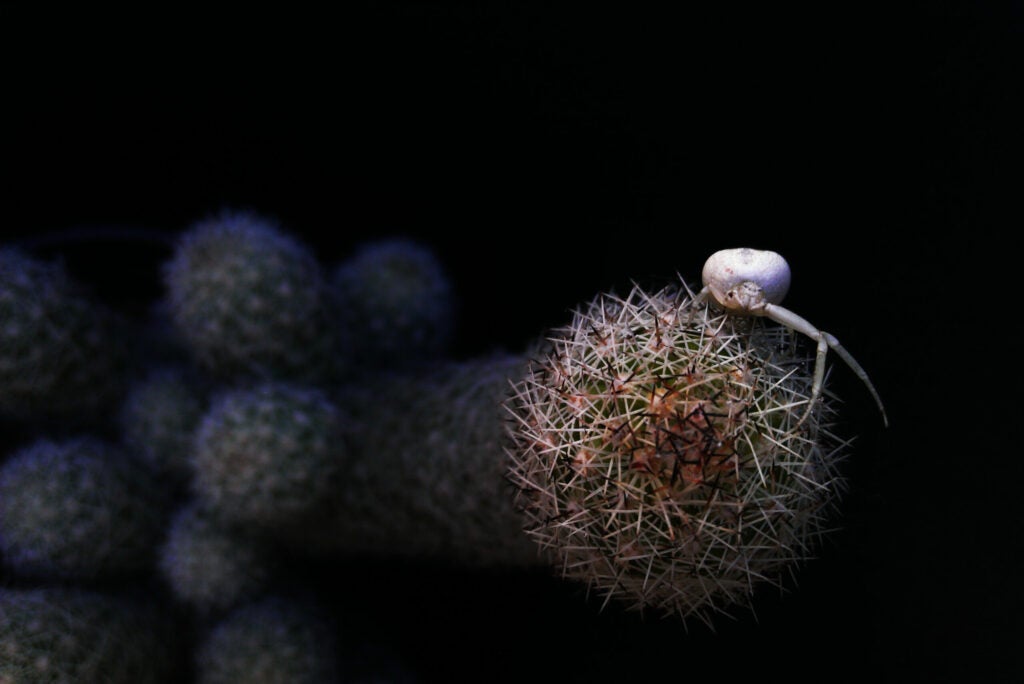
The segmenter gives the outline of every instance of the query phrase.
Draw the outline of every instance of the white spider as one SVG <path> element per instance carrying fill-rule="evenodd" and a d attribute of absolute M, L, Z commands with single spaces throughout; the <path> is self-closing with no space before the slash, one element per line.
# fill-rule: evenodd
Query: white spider
<path fill-rule="evenodd" d="M 805 319 L 778 304 L 788 292 L 791 276 L 790 269 L 784 258 L 775 252 L 744 248 L 717 251 L 706 260 L 702 273 L 703 288 L 696 296 L 693 303 L 694 308 L 710 297 L 730 314 L 739 315 L 765 316 L 795 331 L 806 335 L 817 342 L 817 354 L 811 395 L 807 410 L 794 427 L 799 427 L 807 418 L 820 395 L 824 377 L 824 363 L 828 348 L 832 348 L 865 384 L 877 403 L 885 425 L 888 426 L 888 420 L 880 397 L 863 369 L 832 335 L 818 329 Z"/>

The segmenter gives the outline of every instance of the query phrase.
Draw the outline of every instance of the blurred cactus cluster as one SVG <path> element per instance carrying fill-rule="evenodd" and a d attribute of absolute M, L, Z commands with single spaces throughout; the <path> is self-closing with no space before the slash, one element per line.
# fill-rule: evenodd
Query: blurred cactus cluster
<path fill-rule="evenodd" d="M 395 238 L 366 243 L 336 265 L 327 264 L 295 234 L 255 212 L 225 211 L 192 224 L 177 237 L 162 269 L 163 293 L 153 310 L 163 317 L 159 354 L 134 321 L 94 298 L 61 264 L 12 247 L 0 247 L 0 421 L 18 436 L 0 459 L 0 684 L 59 682 L 266 682 L 417 681 L 417 672 L 398 652 L 359 666 L 358 653 L 385 650 L 343 616 L 329 614 L 285 579 L 291 566 L 329 558 L 423 560 L 474 568 L 541 569 L 639 610 L 705 620 L 749 602 L 756 586 L 777 585 L 814 550 L 843 487 L 837 468 L 846 444 L 831 433 L 829 401 L 797 429 L 809 392 L 808 362 L 785 333 L 692 304 L 686 285 L 626 296 L 602 295 L 528 349 L 460 359 L 455 354 L 457 294 L 440 258 L 426 244 Z"/>
<path fill-rule="evenodd" d="M 137 321 L 101 301 L 61 263 L 13 246 L 0 246 L 0 422 L 13 437 L 0 460 L 0 680 L 3 684 L 197 682 L 252 682 L 417 681 L 399 653 L 387 654 L 386 644 L 360 643 L 361 634 L 320 611 L 312 599 L 282 582 L 282 547 L 301 530 L 327 540 L 359 435 L 353 398 L 374 374 L 408 372 L 445 354 L 454 335 L 455 299 L 447 274 L 434 251 L 411 239 L 391 238 L 370 243 L 330 270 L 297 235 L 253 211 L 224 211 L 190 225 L 177 236 L 160 274 L 164 292 L 153 307 L 160 339 L 153 345 L 153 320 Z M 349 662 L 365 648 L 384 653 L 373 667 Z M 345 550 L 341 532 L 333 549 Z"/>

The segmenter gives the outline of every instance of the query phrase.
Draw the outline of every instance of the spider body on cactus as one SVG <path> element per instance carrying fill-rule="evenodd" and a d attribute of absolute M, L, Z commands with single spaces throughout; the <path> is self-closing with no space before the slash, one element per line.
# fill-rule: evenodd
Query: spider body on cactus
<path fill-rule="evenodd" d="M 577 313 L 569 326 L 554 332 L 507 404 L 512 416 L 509 480 L 518 488 L 516 500 L 530 521 L 527 531 L 542 547 L 553 550 L 563 575 L 637 608 L 711 621 L 712 614 L 749 603 L 756 585 L 779 585 L 792 566 L 810 557 L 844 486 L 837 467 L 846 445 L 830 431 L 831 406 L 820 402 L 798 429 L 814 381 L 788 330 L 694 305 L 686 285 L 649 293 L 636 286 L 626 298 L 603 294 Z"/>

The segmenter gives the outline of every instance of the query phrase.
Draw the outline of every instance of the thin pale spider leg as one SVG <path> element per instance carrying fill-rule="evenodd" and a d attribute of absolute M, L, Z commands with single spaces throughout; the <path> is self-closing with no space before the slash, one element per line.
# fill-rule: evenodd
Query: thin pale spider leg
<path fill-rule="evenodd" d="M 710 293 L 710 288 L 706 286 L 691 300 L 689 307 L 689 315 L 687 321 L 687 327 L 691 327 L 695 313 L 698 307 L 706 301 Z"/>
<path fill-rule="evenodd" d="M 794 427 L 799 427 L 806 419 L 820 394 L 824 375 L 824 362 L 828 347 L 832 348 L 860 379 L 865 384 L 875 401 L 882 415 L 884 426 L 889 427 L 888 419 L 881 399 L 866 372 L 833 335 L 817 329 L 805 319 L 785 308 L 775 304 L 766 304 L 762 310 L 764 315 L 781 324 L 806 335 L 817 342 L 818 347 L 812 392 L 807 411 Z"/>

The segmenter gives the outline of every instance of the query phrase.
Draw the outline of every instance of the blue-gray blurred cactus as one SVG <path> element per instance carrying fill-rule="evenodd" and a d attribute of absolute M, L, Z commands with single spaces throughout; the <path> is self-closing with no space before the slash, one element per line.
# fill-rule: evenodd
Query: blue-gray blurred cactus
<path fill-rule="evenodd" d="M 120 327 L 122 323 L 113 313 L 94 300 L 60 263 L 45 262 L 13 248 L 0 248 L 0 415 L 17 419 L 56 418 L 79 421 L 96 417 L 120 398 L 128 365 L 128 348 Z"/>
<path fill-rule="evenodd" d="M 337 364 L 346 357 L 338 354 L 343 337 L 330 305 L 329 289 L 322 269 L 310 248 L 270 220 L 252 213 L 225 211 L 190 227 L 180 238 L 173 256 L 164 268 L 167 298 L 176 329 L 199 363 L 221 377 L 249 376 L 323 381 L 341 372 Z"/>
<path fill-rule="evenodd" d="M 333 279 L 338 305 L 338 315 L 344 328 L 353 332 L 351 354 L 360 366 L 397 368 L 439 357 L 448 351 L 455 333 L 456 309 L 453 287 L 443 266 L 435 253 L 426 246 L 410 239 L 394 238 L 366 243 L 352 256 L 336 268 Z"/>
<path fill-rule="evenodd" d="M 184 674 L 180 665 L 183 646 L 176 636 L 176 625 L 165 611 L 120 597 L 66 588 L 18 589 L 0 588 L 0 684 L 178 684 Z"/>
<path fill-rule="evenodd" d="M 183 486 L 190 481 L 192 474 L 191 460 L 194 434 L 206 408 L 206 390 L 188 369 L 168 366 L 154 369 L 130 387 L 121 409 L 120 420 L 123 438 L 131 453 L 140 456 L 163 480 Z"/>
<path fill-rule="evenodd" d="M 177 512 L 171 524 L 168 535 L 160 551 L 159 565 L 161 573 L 176 600 L 197 614 L 204 617 L 221 614 L 243 602 L 254 598 L 266 591 L 274 575 L 275 564 L 267 544 L 248 529 L 227 526 L 211 517 L 197 505 L 190 503 Z"/>
<path fill-rule="evenodd" d="M 334 623 L 319 611 L 304 603 L 281 597 L 271 596 L 235 609 L 214 627 L 199 646 L 197 657 L 197 684 L 280 684 L 330 684 L 341 680 L 342 666 L 339 656 L 339 633 Z"/>
<path fill-rule="evenodd" d="M 322 391 L 292 384 L 271 382 L 249 389 L 229 390 L 215 400 L 197 428 L 194 456 L 194 490 L 201 504 L 213 514 L 228 523 L 253 525 L 268 530 L 303 521 L 320 510 L 334 489 L 337 475 L 346 456 L 345 417 Z"/>
<path fill-rule="evenodd" d="M 163 487 L 143 464 L 112 445 L 90 437 L 60 441 L 40 440 L 16 452 L 0 467 L 0 546 L 6 565 L 19 576 L 87 581 L 142 574 L 152 571 L 157 547 L 163 534 L 169 500 Z"/>
<path fill-rule="evenodd" d="M 507 437 L 501 405 L 509 391 L 509 377 L 518 377 L 525 367 L 525 359 L 504 354 L 460 362 L 447 362 L 429 370 L 377 377 L 363 385 L 346 388 L 337 399 L 353 417 L 353 443 L 329 518 L 318 527 L 295 530 L 290 539 L 308 548 L 331 552 L 438 560 L 473 567 L 535 567 L 542 563 L 540 550 L 521 531 L 526 522 L 514 508 L 505 478 Z"/>

